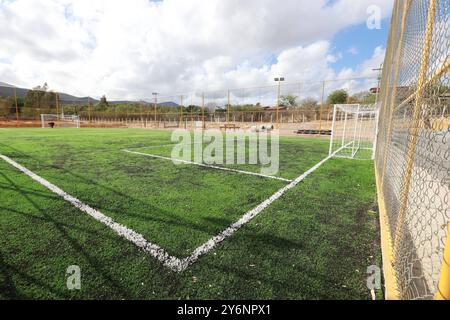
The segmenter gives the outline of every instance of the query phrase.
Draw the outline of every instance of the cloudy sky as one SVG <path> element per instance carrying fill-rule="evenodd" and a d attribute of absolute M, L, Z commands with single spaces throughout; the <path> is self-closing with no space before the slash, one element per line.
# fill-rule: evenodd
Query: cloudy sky
<path fill-rule="evenodd" d="M 0 0 L 0 81 L 23 87 L 31 87 L 48 82 L 51 89 L 83 96 L 99 97 L 105 93 L 109 99 L 148 99 L 154 91 L 166 94 L 199 90 L 212 90 L 273 84 L 273 76 L 283 75 L 290 82 L 369 76 L 376 75 L 372 70 L 383 62 L 393 0 L 166 0 L 160 1 L 138 0 Z M 374 7 L 381 9 L 381 29 L 369 29 L 366 22 L 371 16 Z"/>

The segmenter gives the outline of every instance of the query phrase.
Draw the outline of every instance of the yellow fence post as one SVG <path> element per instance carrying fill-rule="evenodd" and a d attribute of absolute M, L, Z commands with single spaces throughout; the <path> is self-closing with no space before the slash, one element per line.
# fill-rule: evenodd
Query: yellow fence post
<path fill-rule="evenodd" d="M 441 270 L 440 280 L 438 287 L 438 291 L 436 294 L 435 299 L 440 300 L 450 300 L 450 221 L 448 227 L 447 238 Z"/>
<path fill-rule="evenodd" d="M 415 97 L 415 105 L 413 113 L 411 128 L 409 134 L 411 139 L 408 145 L 405 171 L 403 179 L 400 207 L 396 224 L 396 228 L 394 244 L 394 259 L 397 260 L 399 252 L 398 251 L 403 238 L 402 228 L 404 224 L 410 188 L 411 177 L 413 169 L 415 151 L 417 143 L 417 137 L 419 129 L 420 119 L 423 97 L 426 81 L 426 77 L 428 69 L 435 20 L 436 14 L 436 0 L 430 0 L 428 10 L 426 30 L 422 57 L 418 80 L 418 85 Z"/>

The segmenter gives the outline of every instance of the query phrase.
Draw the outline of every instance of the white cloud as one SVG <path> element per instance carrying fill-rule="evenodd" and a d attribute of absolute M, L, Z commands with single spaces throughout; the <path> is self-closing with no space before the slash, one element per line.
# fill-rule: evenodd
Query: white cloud
<path fill-rule="evenodd" d="M 358 50 L 355 46 L 350 46 L 352 47 L 348 48 L 347 52 L 352 55 L 358 55 L 359 51 Z"/>
<path fill-rule="evenodd" d="M 375 48 L 372 56 L 368 59 L 363 62 L 357 69 L 345 68 L 338 73 L 336 78 L 342 79 L 346 79 L 366 77 L 373 77 L 377 75 L 377 71 L 372 70 L 379 66 L 381 66 L 384 61 L 385 52 L 385 48 L 379 46 Z M 377 79 L 368 79 L 361 81 L 350 80 L 340 83 L 340 87 L 346 89 L 352 93 L 358 92 L 366 90 L 371 87 L 377 87 Z"/>
<path fill-rule="evenodd" d="M 330 5 L 328 0 L 285 0 L 281 3 L 276 0 L 166 0 L 162 2 L 153 2 L 146 0 L 76 0 L 18 0 L 0 2 L 0 80 L 26 86 L 34 86 L 47 81 L 53 89 L 77 94 L 98 96 L 104 93 L 111 98 L 118 99 L 149 98 L 153 91 L 172 93 L 195 90 L 260 85 L 270 83 L 274 75 L 283 74 L 292 82 L 337 76 L 329 64 L 339 58 L 333 54 L 328 40 L 337 32 L 348 26 L 367 20 L 366 7 L 377 2 L 385 16 L 390 15 L 392 0 L 339 0 Z M 368 64 L 359 70 L 345 70 L 341 73 L 365 74 Z"/>

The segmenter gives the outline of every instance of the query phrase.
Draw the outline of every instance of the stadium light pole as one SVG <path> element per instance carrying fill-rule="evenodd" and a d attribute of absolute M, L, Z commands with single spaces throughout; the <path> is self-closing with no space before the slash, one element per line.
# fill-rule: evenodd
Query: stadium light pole
<path fill-rule="evenodd" d="M 154 117 L 155 125 L 156 127 L 157 119 L 156 121 L 157 115 L 157 98 L 158 94 L 157 92 L 153 92 L 152 94 L 154 98 Z"/>
<path fill-rule="evenodd" d="M 281 86 L 281 82 L 285 81 L 285 78 L 283 77 L 278 77 L 273 79 L 275 80 L 273 81 L 278 82 L 278 87 L 277 102 L 276 117 L 277 127 L 279 130 L 279 114 L 280 102 Z"/>

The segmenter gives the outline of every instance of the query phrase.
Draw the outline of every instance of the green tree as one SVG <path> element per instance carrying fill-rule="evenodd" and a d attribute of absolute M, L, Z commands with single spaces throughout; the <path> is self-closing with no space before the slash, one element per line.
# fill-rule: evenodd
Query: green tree
<path fill-rule="evenodd" d="M 200 113 L 202 110 L 203 109 L 199 106 L 194 105 L 190 105 L 184 108 L 186 112 L 191 113 Z"/>
<path fill-rule="evenodd" d="M 354 94 L 348 98 L 347 102 L 350 103 L 372 104 L 375 103 L 376 98 L 376 94 L 372 93 L 368 91 L 365 91 L 361 92 Z"/>
<path fill-rule="evenodd" d="M 280 96 L 280 106 L 290 108 L 296 107 L 297 105 L 297 96 L 291 95 L 284 95 Z"/>
<path fill-rule="evenodd" d="M 24 102 L 26 107 L 33 108 L 56 108 L 56 95 L 54 92 L 48 91 L 48 85 L 49 84 L 45 83 L 41 86 L 37 86 L 32 89 L 27 91 Z"/>
<path fill-rule="evenodd" d="M 305 98 L 305 99 L 301 101 L 301 107 L 304 108 L 308 109 L 315 108 L 318 106 L 318 101 L 316 99 L 312 98 Z"/>
<path fill-rule="evenodd" d="M 349 96 L 346 90 L 342 89 L 341 89 L 333 91 L 327 98 L 327 103 L 331 105 L 338 104 L 342 104 L 347 103 L 348 98 Z"/>
<path fill-rule="evenodd" d="M 100 99 L 100 100 L 96 107 L 96 110 L 100 111 L 104 111 L 108 109 L 109 105 L 109 104 L 105 95 L 103 95 Z"/>

